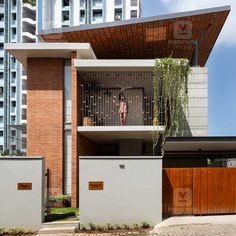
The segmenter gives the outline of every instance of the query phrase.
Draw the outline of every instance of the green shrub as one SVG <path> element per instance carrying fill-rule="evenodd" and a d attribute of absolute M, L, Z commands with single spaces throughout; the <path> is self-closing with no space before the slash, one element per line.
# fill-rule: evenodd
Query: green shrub
<path fill-rule="evenodd" d="M 150 228 L 150 224 L 149 223 L 145 221 L 146 222 L 142 222 L 141 225 L 142 228 Z"/>
<path fill-rule="evenodd" d="M 95 224 L 94 224 L 90 222 L 89 224 L 90 230 L 96 230 L 96 228 Z"/>

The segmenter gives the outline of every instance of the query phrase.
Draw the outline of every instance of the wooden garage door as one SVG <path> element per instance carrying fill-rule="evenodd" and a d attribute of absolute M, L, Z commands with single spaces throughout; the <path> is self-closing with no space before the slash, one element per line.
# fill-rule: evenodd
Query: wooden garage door
<path fill-rule="evenodd" d="M 178 215 L 201 214 L 217 214 L 236 213 L 236 168 L 165 168 L 163 171 L 163 215 Z"/>

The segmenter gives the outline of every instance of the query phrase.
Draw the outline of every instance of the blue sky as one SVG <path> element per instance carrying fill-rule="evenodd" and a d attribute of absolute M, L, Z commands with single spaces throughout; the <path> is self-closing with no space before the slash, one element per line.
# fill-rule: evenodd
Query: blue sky
<path fill-rule="evenodd" d="M 231 5 L 231 12 L 229 17 L 211 54 L 206 65 L 209 71 L 209 89 L 208 93 L 209 99 L 208 119 L 209 131 L 209 136 L 236 136 L 236 75 L 236 62 L 235 58 L 236 52 L 236 29 L 235 25 L 236 19 L 236 0 L 160 0 L 142 0 L 142 17 L 171 13 L 172 12 L 177 12 L 200 9 L 218 6 Z"/>

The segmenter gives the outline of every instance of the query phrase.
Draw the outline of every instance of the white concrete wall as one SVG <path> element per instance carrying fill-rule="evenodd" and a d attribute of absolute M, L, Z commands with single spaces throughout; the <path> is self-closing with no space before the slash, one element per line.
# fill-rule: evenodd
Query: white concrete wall
<path fill-rule="evenodd" d="M 133 156 L 103 157 L 89 157 L 85 157 L 80 157 L 80 186 L 79 190 L 80 194 L 79 200 L 80 208 L 80 224 L 87 225 L 91 222 L 95 224 L 104 225 L 108 223 L 112 225 L 119 224 L 128 224 L 133 225 L 133 223 L 149 222 L 152 226 L 162 221 L 162 160 L 161 158 Z M 103 181 L 104 185 L 104 190 L 88 190 L 88 183 L 91 181 Z"/>
<path fill-rule="evenodd" d="M 0 223 L 0 227 L 22 227 L 33 230 L 38 230 L 40 227 L 44 219 L 44 205 L 43 201 L 44 191 L 44 162 L 42 158 L 4 158 L 0 157 Z M 32 183 L 32 190 L 17 190 L 17 183 Z"/>
<path fill-rule="evenodd" d="M 192 72 L 189 79 L 189 103 L 188 118 L 187 118 L 192 136 L 207 136 L 208 134 L 208 72 L 207 68 L 203 67 L 193 67 Z"/>

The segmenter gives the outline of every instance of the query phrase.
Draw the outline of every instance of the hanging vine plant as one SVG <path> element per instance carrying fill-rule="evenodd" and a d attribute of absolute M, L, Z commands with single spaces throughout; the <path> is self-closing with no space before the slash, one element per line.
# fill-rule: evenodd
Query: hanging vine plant
<path fill-rule="evenodd" d="M 189 60 L 185 59 L 164 58 L 162 59 L 156 59 L 156 60 L 153 72 L 154 106 L 153 122 L 154 127 L 160 126 L 165 126 L 165 130 L 163 134 L 161 134 L 154 130 L 153 137 L 153 148 L 155 154 L 157 150 L 163 156 L 163 145 L 167 136 L 179 136 L 183 135 L 186 129 L 187 124 L 186 117 L 188 105 L 188 80 L 191 69 L 190 65 Z"/>

